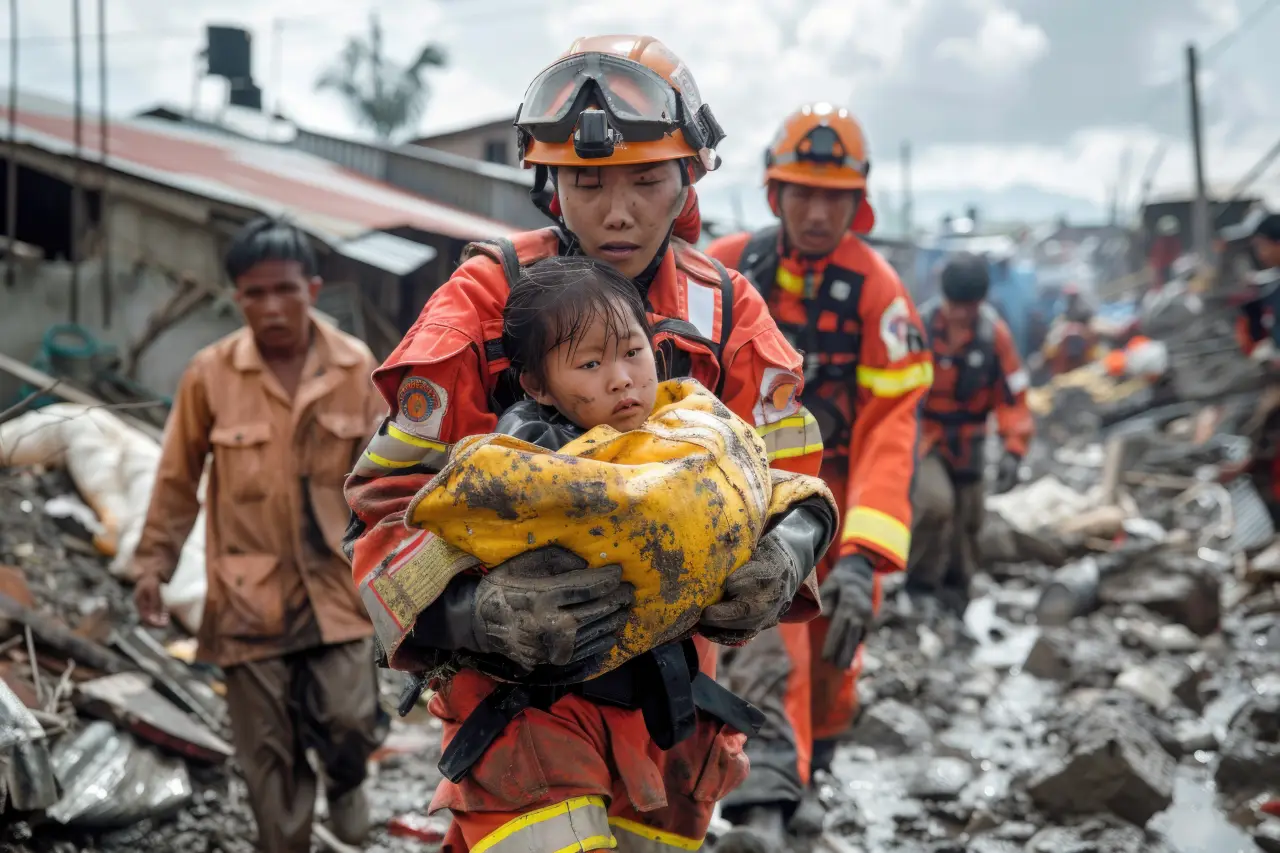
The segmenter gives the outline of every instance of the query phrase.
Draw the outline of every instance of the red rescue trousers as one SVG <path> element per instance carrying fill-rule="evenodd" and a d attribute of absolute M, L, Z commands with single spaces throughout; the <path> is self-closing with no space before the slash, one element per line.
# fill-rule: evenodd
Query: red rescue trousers
<path fill-rule="evenodd" d="M 746 782 L 725 797 L 723 806 L 732 809 L 769 804 L 798 805 L 814 769 L 828 769 L 835 739 L 850 727 L 858 711 L 857 681 L 864 663 L 861 647 L 849 669 L 839 669 L 820 657 L 831 620 L 821 616 L 807 623 L 785 623 L 766 632 L 742 647 L 723 651 L 720 676 L 721 684 L 762 711 L 767 719 L 759 734 L 747 743 L 751 772 Z M 836 495 L 846 494 L 844 477 L 833 476 L 833 466 L 824 466 L 823 477 Z M 819 581 L 825 579 L 837 557 L 834 546 L 817 567 Z M 877 575 L 875 599 L 879 602 L 879 579 Z"/>
<path fill-rule="evenodd" d="M 577 695 L 567 695 L 546 710 L 527 709 L 515 718 L 460 783 L 442 781 L 431 804 L 431 812 L 448 807 L 455 817 L 442 849 L 444 853 L 524 853 L 528 851 L 587 851 L 611 849 L 643 853 L 700 849 L 717 802 L 747 777 L 748 764 L 744 749 L 745 735 L 701 712 L 694 734 L 665 753 L 655 746 L 645 726 L 642 712 L 598 704 Z M 495 686 L 495 681 L 468 669 L 456 675 L 448 688 L 431 699 L 430 710 L 444 725 L 443 745 L 447 748 L 463 722 Z M 715 675 L 715 653 L 711 644 L 697 638 L 701 671 Z"/>

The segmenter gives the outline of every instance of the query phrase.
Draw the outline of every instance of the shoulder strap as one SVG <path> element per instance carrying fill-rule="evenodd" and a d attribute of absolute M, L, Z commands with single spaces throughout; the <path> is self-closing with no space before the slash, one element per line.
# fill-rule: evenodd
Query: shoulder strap
<path fill-rule="evenodd" d="M 518 255 L 514 242 L 507 238 L 501 237 L 490 240 L 474 241 L 467 246 L 463 254 L 464 260 L 474 255 L 478 251 L 493 257 L 493 253 L 480 247 L 490 247 L 498 251 L 495 260 L 500 261 L 509 288 L 513 286 L 520 274 L 520 264 Z"/>
<path fill-rule="evenodd" d="M 767 301 L 775 282 L 778 260 L 777 245 L 780 229 L 777 225 L 765 228 L 753 233 L 744 247 L 738 266 L 739 270 L 756 288 Z"/>
<path fill-rule="evenodd" d="M 724 360 L 724 353 L 730 339 L 733 327 L 733 314 L 735 295 L 732 278 L 726 267 L 718 260 L 711 258 L 712 262 L 720 276 L 722 320 L 719 341 L 715 345 L 715 350 L 720 369 L 717 385 L 714 391 L 716 397 L 720 398 L 723 392 L 726 379 L 727 370 Z"/>

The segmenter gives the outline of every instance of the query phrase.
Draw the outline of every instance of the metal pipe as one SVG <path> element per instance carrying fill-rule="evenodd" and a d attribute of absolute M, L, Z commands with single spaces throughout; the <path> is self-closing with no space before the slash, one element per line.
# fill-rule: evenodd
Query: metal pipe
<path fill-rule="evenodd" d="M 17 115 L 19 50 L 18 27 L 18 0 L 9 0 L 10 46 L 10 76 L 8 106 L 9 129 L 8 134 L 8 151 L 6 197 L 6 234 L 8 241 L 6 264 L 6 286 L 12 290 L 16 283 L 15 245 L 17 240 L 17 188 L 18 176 L 17 153 Z"/>
<path fill-rule="evenodd" d="M 99 226 L 101 281 L 101 303 L 104 327 L 110 328 L 113 307 L 112 294 L 109 194 L 110 171 L 108 163 L 109 147 L 107 41 L 106 0 L 98 0 L 99 36 L 98 40 L 100 116 L 99 127 L 99 139 L 101 174 L 101 185 L 99 197 Z"/>

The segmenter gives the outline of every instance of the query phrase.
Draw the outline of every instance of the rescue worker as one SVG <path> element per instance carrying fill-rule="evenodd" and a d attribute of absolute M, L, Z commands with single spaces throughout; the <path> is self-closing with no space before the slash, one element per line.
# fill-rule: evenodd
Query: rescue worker
<path fill-rule="evenodd" d="M 1092 324 L 1093 312 L 1088 301 L 1076 284 L 1068 284 L 1063 288 L 1064 310 L 1052 323 L 1042 349 L 1044 365 L 1051 376 L 1061 375 L 1082 367 L 1100 358 L 1103 354 L 1100 339 Z"/>
<path fill-rule="evenodd" d="M 316 260 L 306 235 L 287 221 L 259 219 L 246 226 L 233 240 L 224 263 L 247 326 L 198 352 L 185 370 L 174 398 L 145 525 L 135 555 L 137 606 L 144 621 L 158 625 L 167 621 L 159 591 L 172 575 L 200 508 L 198 490 L 208 453 L 212 455 L 205 502 L 208 591 L 198 638 L 198 659 L 223 668 L 233 743 L 258 828 L 258 849 L 267 853 L 310 853 L 317 782 L 304 751 L 315 748 L 321 760 L 333 830 L 343 840 L 357 845 L 369 827 L 368 805 L 362 788 L 368 759 L 385 734 L 387 718 L 379 707 L 370 619 L 350 582 L 350 564 L 340 548 L 348 518 L 342 483 L 386 409 L 366 379 L 377 363 L 365 345 L 313 315 L 312 307 L 321 285 Z"/>
<path fill-rule="evenodd" d="M 933 356 L 935 377 L 923 409 L 922 457 L 912 489 L 913 529 L 907 589 L 933 596 L 960 615 L 968 605 L 970 585 L 979 561 L 978 536 L 985 516 L 984 483 L 988 421 L 994 412 L 1004 451 L 999 461 L 995 489 L 1003 493 L 1017 485 L 1019 468 L 1034 431 L 1034 421 L 1025 401 L 1030 378 L 1021 364 L 1009 327 L 986 300 L 991 281 L 986 259 L 966 253 L 950 260 L 941 274 L 941 296 L 920 308 Z"/>
<path fill-rule="evenodd" d="M 452 278 L 433 294 L 413 327 L 373 378 L 393 410 L 346 485 L 353 518 L 347 536 L 355 578 L 384 645 L 417 655 L 416 670 L 452 672 L 460 656 L 467 661 L 429 705 L 444 725 L 443 774 L 431 809 L 449 808 L 454 818 L 443 848 L 451 853 L 480 848 L 493 853 L 533 850 L 694 850 L 702 844 L 716 802 L 741 781 L 749 768 L 742 748 L 753 710 L 715 686 L 712 646 L 667 643 L 615 670 L 607 685 L 580 680 L 595 665 L 602 625 L 616 624 L 615 584 L 602 583 L 571 553 L 537 549 L 480 574 L 468 571 L 440 584 L 441 571 L 467 557 L 429 534 L 405 530 L 406 509 L 448 457 L 451 445 L 469 436 L 493 432 L 499 414 L 521 397 L 509 381 L 502 337 L 504 303 L 519 270 L 549 256 L 582 254 L 608 262 L 635 282 L 650 312 L 661 379 L 692 375 L 759 431 L 772 461 L 800 473 L 817 474 L 822 443 L 802 406 L 801 359 L 778 330 L 751 284 L 691 248 L 702 228 L 692 184 L 720 164 L 714 150 L 724 135 L 685 64 L 650 36 L 618 35 L 580 39 L 531 83 L 515 120 L 522 163 L 534 171 L 533 199 L 557 225 L 470 248 Z M 812 571 L 835 529 L 830 515 L 798 505 L 763 536 L 751 559 L 726 580 L 723 600 L 703 612 L 698 632 L 719 642 L 741 643 L 780 621 L 812 619 L 820 607 Z"/>
<path fill-rule="evenodd" d="M 868 157 L 862 130 L 849 111 L 825 103 L 805 106 L 786 119 L 765 157 L 767 196 L 779 224 L 756 232 L 725 236 L 706 248 L 709 255 L 749 276 L 792 344 L 805 354 L 804 404 L 817 420 L 825 449 L 821 475 L 844 508 L 840 543 L 819 567 L 824 615 L 807 625 L 785 625 L 724 657 L 724 683 L 767 713 L 763 733 L 747 743 L 753 772 L 745 785 L 724 800 L 723 814 L 741 828 L 720 842 L 720 850 L 779 850 L 785 824 L 805 834 L 819 828 L 823 812 L 815 797 L 804 797 L 814 770 L 829 769 L 837 737 L 850 726 L 857 712 L 856 680 L 861 668 L 861 642 L 879 602 L 879 574 L 905 569 L 910 543 L 909 485 L 915 465 L 919 405 L 932 380 L 932 366 L 915 306 L 892 267 L 859 237 L 872 229 L 875 215 L 867 198 Z M 804 799 L 806 808 L 792 820 Z"/>
<path fill-rule="evenodd" d="M 1276 324 L 1280 309 L 1280 282 L 1276 274 L 1280 266 L 1280 214 L 1270 214 L 1260 220 L 1251 237 L 1250 246 L 1257 273 L 1245 292 L 1235 299 L 1239 306 L 1236 328 L 1237 339 L 1244 355 L 1265 367 L 1273 382 L 1259 397 L 1258 404 L 1244 430 L 1252 440 L 1248 472 L 1256 489 L 1266 504 L 1273 519 L 1280 523 L 1280 398 L 1274 379 L 1280 375 L 1280 331 Z"/>

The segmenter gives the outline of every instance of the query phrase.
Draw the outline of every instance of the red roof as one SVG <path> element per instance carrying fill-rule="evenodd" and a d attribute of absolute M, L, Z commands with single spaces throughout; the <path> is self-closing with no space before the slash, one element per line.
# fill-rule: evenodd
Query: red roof
<path fill-rule="evenodd" d="M 286 212 L 320 235 L 344 239 L 372 231 L 406 226 L 463 240 L 481 239 L 513 233 L 514 227 L 429 200 L 366 177 L 315 156 L 285 147 L 233 137 L 157 119 L 112 120 L 109 124 L 109 164 L 115 170 L 198 195 L 270 213 Z M 19 141 L 60 154 L 74 154 L 74 120 L 66 104 L 25 97 L 18 113 Z M 96 160 L 100 153 L 97 117 L 86 114 L 82 128 L 82 150 L 86 159 Z M 8 110 L 0 107 L 0 116 L 7 126 Z"/>

